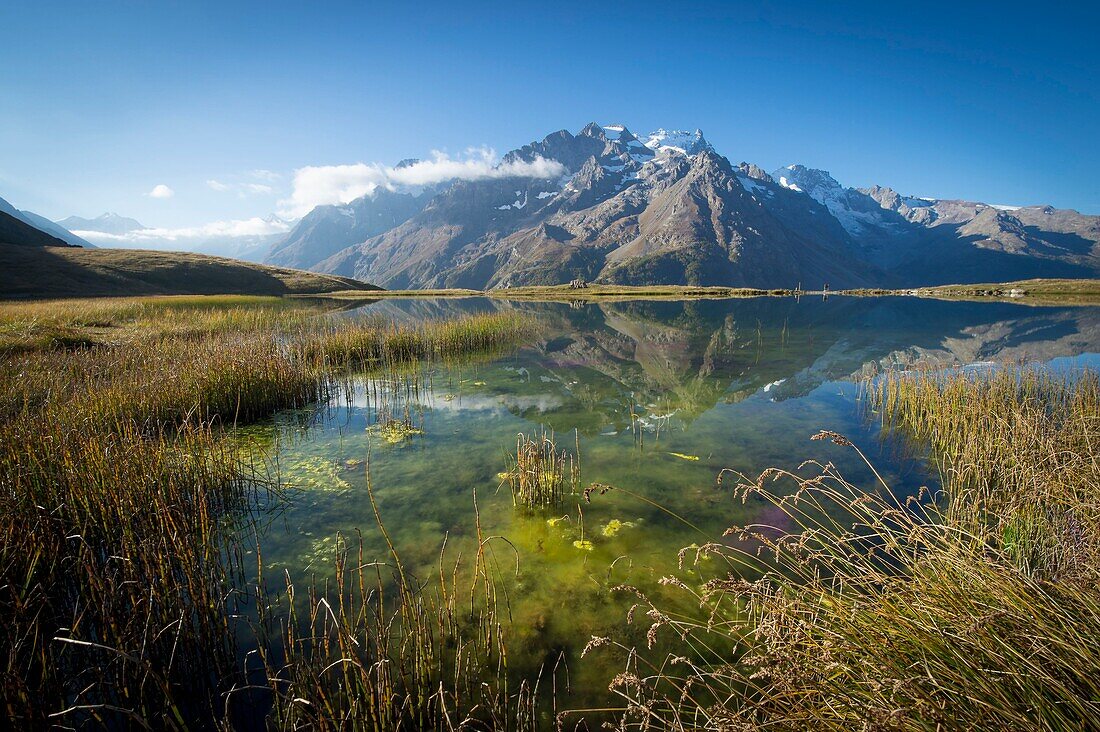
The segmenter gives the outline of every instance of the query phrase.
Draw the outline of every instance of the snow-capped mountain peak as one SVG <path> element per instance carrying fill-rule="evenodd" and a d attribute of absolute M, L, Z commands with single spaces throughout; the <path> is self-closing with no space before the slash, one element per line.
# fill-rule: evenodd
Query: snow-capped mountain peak
<path fill-rule="evenodd" d="M 811 168 L 794 163 L 776 171 L 771 175 L 781 186 L 797 191 L 805 192 L 820 203 L 827 205 L 826 200 L 843 191 L 843 186 L 831 176 L 828 171 Z"/>
<path fill-rule="evenodd" d="M 612 124 L 610 125 L 601 125 L 601 130 L 602 128 L 605 137 L 610 141 L 618 140 L 622 134 L 626 129 L 625 125 L 617 124 Z"/>
<path fill-rule="evenodd" d="M 624 143 L 636 139 L 635 137 L 624 124 L 619 123 L 607 124 L 606 125 L 593 122 L 588 124 L 580 131 L 579 135 L 601 139 L 609 143 L 619 142 L 620 141 Z"/>
<path fill-rule="evenodd" d="M 688 155 L 692 155 L 712 147 L 705 139 L 701 130 L 697 129 L 693 131 L 673 130 L 666 130 L 661 128 L 647 135 L 644 144 L 653 151 L 671 150 Z"/>
<path fill-rule="evenodd" d="M 804 193 L 827 208 L 849 234 L 858 239 L 865 236 L 870 232 L 890 225 L 878 200 L 863 192 L 844 187 L 827 171 L 796 164 L 789 165 L 774 172 L 772 176 L 779 185 L 790 190 Z"/>

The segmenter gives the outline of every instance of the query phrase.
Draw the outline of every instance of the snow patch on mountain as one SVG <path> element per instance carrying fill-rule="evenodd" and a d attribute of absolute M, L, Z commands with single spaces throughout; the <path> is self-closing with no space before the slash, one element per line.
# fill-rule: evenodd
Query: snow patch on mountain
<path fill-rule="evenodd" d="M 687 155 L 693 155 L 711 147 L 705 139 L 701 130 L 697 129 L 693 131 L 673 130 L 666 130 L 661 128 L 647 135 L 644 145 L 654 151 L 670 150 Z"/>
<path fill-rule="evenodd" d="M 625 126 L 621 125 L 601 125 L 601 129 L 602 129 L 606 138 L 610 141 L 615 141 L 620 139 L 620 137 L 625 129 Z"/>
<path fill-rule="evenodd" d="M 865 235 L 870 231 L 889 227 L 893 225 L 885 219 L 880 205 L 864 193 L 843 186 L 831 176 L 829 172 L 800 165 L 789 165 L 773 173 L 772 177 L 783 187 L 793 191 L 804 193 L 826 207 L 848 233 L 857 238 Z"/>
<path fill-rule="evenodd" d="M 528 195 L 526 191 L 520 191 L 518 190 L 514 192 L 518 199 L 511 204 L 507 204 L 495 207 L 498 210 L 509 210 L 514 209 L 518 210 L 524 208 L 528 202 Z M 522 199 L 518 197 L 522 195 Z"/>
<path fill-rule="evenodd" d="M 766 186 L 758 181 L 746 175 L 741 174 L 737 174 L 737 178 L 743 188 L 752 195 L 756 196 L 758 195 L 770 198 L 774 196 L 774 192 Z"/>

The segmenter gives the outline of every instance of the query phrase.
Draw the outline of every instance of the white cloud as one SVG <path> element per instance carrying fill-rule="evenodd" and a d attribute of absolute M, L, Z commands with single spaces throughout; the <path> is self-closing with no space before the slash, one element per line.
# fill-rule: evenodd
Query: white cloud
<path fill-rule="evenodd" d="M 287 232 L 291 227 L 290 223 L 274 217 L 268 218 L 253 217 L 249 219 L 239 220 L 218 221 L 198 226 L 172 229 L 166 228 L 149 228 L 136 230 L 122 234 L 112 234 L 94 231 L 80 231 L 77 235 L 94 243 L 109 246 L 131 246 L 154 245 L 166 242 L 178 242 L 183 243 L 220 238 L 236 238 L 269 236 Z"/>
<path fill-rule="evenodd" d="M 164 184 L 158 184 L 146 195 L 153 198 L 164 199 L 171 198 L 175 192 L 168 186 Z"/>
<path fill-rule="evenodd" d="M 274 182 L 282 179 L 282 175 L 276 172 L 264 169 L 257 169 L 250 172 L 250 174 L 253 178 L 270 182 Z"/>
<path fill-rule="evenodd" d="M 502 164 L 498 162 L 495 152 L 488 148 L 469 149 L 463 159 L 454 159 L 441 152 L 433 151 L 433 158 L 397 168 L 376 163 L 326 166 L 309 166 L 295 170 L 291 198 L 279 202 L 285 215 L 300 217 L 319 205 L 345 203 L 371 193 L 380 187 L 393 190 L 406 186 L 413 187 L 433 184 L 451 180 L 475 180 L 512 177 L 543 178 L 557 178 L 566 172 L 565 167 L 556 161 L 538 157 L 530 162 L 514 161 Z"/>
<path fill-rule="evenodd" d="M 235 191 L 239 198 L 244 198 L 250 195 L 271 195 L 275 192 L 272 186 L 266 184 L 246 182 L 248 183 L 227 183 L 214 179 L 206 180 L 206 185 L 211 189 L 218 192 L 224 192 Z"/>

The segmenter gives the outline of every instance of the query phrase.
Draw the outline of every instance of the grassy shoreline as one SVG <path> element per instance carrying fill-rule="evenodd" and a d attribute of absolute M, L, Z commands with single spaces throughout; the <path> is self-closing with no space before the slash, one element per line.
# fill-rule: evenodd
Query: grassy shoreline
<path fill-rule="evenodd" d="M 736 498 L 766 500 L 790 522 L 786 531 L 758 525 L 729 528 L 724 540 L 701 548 L 710 559 L 729 563 L 729 577 L 694 586 L 675 576 L 666 580 L 699 604 L 695 614 L 673 614 L 642 597 L 653 635 L 680 638 L 676 657 L 632 661 L 614 685 L 628 706 L 626 729 L 697 729 L 943 730 L 1096 729 L 1100 722 L 1100 507 L 1094 493 L 1100 474 L 1100 380 L 1094 372 L 1069 377 L 1010 367 L 996 373 L 968 374 L 945 372 L 889 373 L 867 385 L 867 404 L 886 430 L 907 436 L 915 449 L 939 463 L 945 479 L 944 493 L 905 500 L 885 485 L 852 486 L 830 463 L 805 465 L 796 470 L 770 469 L 757 478 L 734 475 Z M 825 430 L 814 437 L 860 452 L 846 437 Z M 711 653 L 733 641 L 737 653 Z M 611 643 L 595 638 L 590 648 Z"/>
<path fill-rule="evenodd" d="M 994 300 L 1014 302 L 1030 305 L 1057 304 L 1076 304 L 1089 305 L 1100 304 L 1100 280 L 1042 279 L 1033 279 L 1008 282 L 961 285 L 946 285 L 906 289 L 879 289 L 845 290 L 843 294 L 858 296 L 913 296 L 949 300 L 989 301 Z"/>
<path fill-rule="evenodd" d="M 795 290 L 745 288 L 706 286 L 656 285 L 646 286 L 627 286 L 591 284 L 586 287 L 574 288 L 567 285 L 528 286 L 485 290 L 464 289 L 384 290 L 373 292 L 333 292 L 325 296 L 342 299 L 418 298 L 454 298 L 485 297 L 504 300 L 526 300 L 560 302 L 625 300 L 636 299 L 646 300 L 663 299 L 673 300 L 694 299 L 723 299 L 768 296 L 791 296 L 795 294 Z"/>
<path fill-rule="evenodd" d="M 239 538 L 254 496 L 270 487 L 222 436 L 219 427 L 264 418 L 278 409 L 312 404 L 332 393 L 347 369 L 396 368 L 411 361 L 499 351 L 530 330 L 530 323 L 513 314 L 493 314 L 401 327 L 376 319 L 324 319 L 313 307 L 294 308 L 262 298 L 228 298 L 211 308 L 202 298 L 21 304 L 0 307 L 0 536 L 0 619 L 7 629 L 0 643 L 0 697 L 7 717 L 18 726 L 36 729 L 50 724 L 187 729 L 223 722 L 224 695 L 241 683 L 232 618 L 242 597 L 243 556 Z"/>
<path fill-rule="evenodd" d="M 349 278 L 196 253 L 152 250 L 66 247 L 28 247 L 0 243 L 0 302 L 72 297 L 131 297 L 137 295 L 217 295 L 222 294 L 263 295 L 322 294 L 336 290 L 375 291 L 375 286 Z"/>
<path fill-rule="evenodd" d="M 890 296 L 914 296 L 944 299 L 1004 300 L 1026 304 L 1100 304 L 1100 280 L 1071 280 L 1037 279 L 992 284 L 954 285 L 900 289 L 846 289 L 824 292 L 820 290 L 770 289 L 707 286 L 703 287 L 671 285 L 629 286 L 593 284 L 583 288 L 573 288 L 568 285 L 536 286 L 483 290 L 466 289 L 382 290 L 367 292 L 337 291 L 324 295 L 331 298 L 372 300 L 392 298 L 456 298 L 485 297 L 504 300 L 523 300 L 557 302 L 617 301 L 628 300 L 688 300 L 837 295 L 865 297 Z"/>
<path fill-rule="evenodd" d="M 473 587 L 440 557 L 439 582 L 408 578 L 391 543 L 389 558 L 364 557 L 353 540 L 337 539 L 335 585 L 284 589 L 240 588 L 244 558 L 236 538 L 253 496 L 269 488 L 220 438 L 218 429 L 326 398 L 347 370 L 501 351 L 532 332 L 530 323 L 510 312 L 400 328 L 378 319 L 325 319 L 327 303 L 230 297 L 19 303 L 0 307 L 0 619 L 8 631 L 0 643 L 0 694 L 7 717 L 27 726 L 229 727 L 227 698 L 259 687 L 273 704 L 267 721 L 273 729 L 336 726 L 336 719 L 363 729 L 538 729 L 537 705 L 551 680 L 509 678 L 495 583 L 480 552 L 472 559 Z M 675 649 L 667 658 L 655 646 L 617 647 L 630 661 L 611 685 L 622 701 L 621 729 L 1055 729 L 1100 727 L 1100 503 L 1100 380 L 1088 372 L 1075 380 L 1010 368 L 994 375 L 929 372 L 886 375 L 866 386 L 867 413 L 938 463 L 946 493 L 904 502 L 885 485 L 851 485 L 828 464 L 737 479 L 733 500 L 764 500 L 790 520 L 785 531 L 759 526 L 731 527 L 726 536 L 683 550 L 681 561 L 727 562 L 729 575 L 701 583 L 689 573 L 663 578 L 661 584 L 683 591 L 689 613 L 664 608 L 638 593 L 638 621 Z M 289 611 L 288 622 L 255 639 L 265 681 L 242 677 L 231 618 L 238 602 L 255 602 L 258 613 Z M 578 479 L 558 448 L 540 443 L 528 469 L 552 480 L 550 500 Z M 839 434 L 821 432 L 839 449 L 859 449 Z M 611 487 L 595 484 L 582 494 L 594 500 Z M 614 641 L 594 638 L 585 654 Z"/>

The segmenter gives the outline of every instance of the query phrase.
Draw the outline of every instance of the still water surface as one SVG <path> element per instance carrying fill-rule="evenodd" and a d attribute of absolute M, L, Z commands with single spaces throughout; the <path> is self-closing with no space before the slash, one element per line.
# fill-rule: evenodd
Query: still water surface
<path fill-rule="evenodd" d="M 715 478 L 726 467 L 754 477 L 770 465 L 794 469 L 804 460 L 832 461 L 852 483 L 873 487 L 872 476 L 851 450 L 807 439 L 821 428 L 843 433 L 865 452 L 897 493 L 939 484 L 928 465 L 886 437 L 860 400 L 859 380 L 877 368 L 906 368 L 916 363 L 952 365 L 999 361 L 1038 361 L 1064 368 L 1095 367 L 1100 346 L 1100 307 L 1033 307 L 1004 303 L 941 302 L 911 298 L 832 298 L 825 300 L 765 298 L 743 300 L 590 304 L 503 303 L 484 299 L 381 301 L 357 310 L 405 322 L 513 307 L 539 319 L 542 336 L 496 360 L 437 366 L 405 380 L 358 378 L 353 391 L 313 410 L 287 411 L 248 432 L 269 452 L 288 491 L 281 511 L 260 536 L 268 577 L 287 571 L 300 582 L 331 575 L 336 533 L 363 532 L 367 558 L 385 559 L 387 551 L 366 494 L 367 466 L 381 516 L 406 566 L 426 577 L 435 575 L 444 538 L 451 558 L 473 555 L 475 490 L 483 533 L 506 536 L 516 551 L 496 549 L 495 557 L 510 591 L 512 669 L 522 673 L 563 652 L 570 664 L 574 703 L 597 703 L 600 691 L 617 669 L 615 659 L 578 662 L 579 651 L 592 635 L 612 635 L 629 644 L 644 643 L 645 624 L 627 626 L 624 617 L 629 603 L 607 589 L 625 581 L 658 593 L 657 579 L 671 573 L 701 582 L 708 568 L 676 566 L 680 548 L 719 539 L 730 524 L 782 523 L 772 508 L 738 499 Z M 581 455 L 583 486 L 595 481 L 629 489 L 636 497 L 615 490 L 586 504 L 576 498 L 556 515 L 518 511 L 499 475 L 518 435 L 552 429 L 560 446 Z M 378 419 L 407 416 L 420 432 L 393 445 L 369 429 Z"/>

